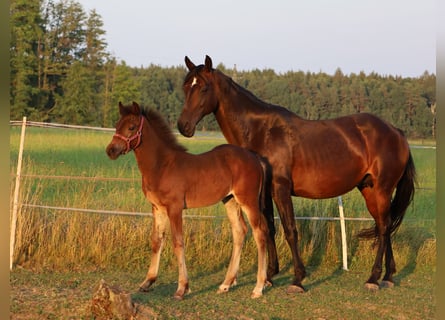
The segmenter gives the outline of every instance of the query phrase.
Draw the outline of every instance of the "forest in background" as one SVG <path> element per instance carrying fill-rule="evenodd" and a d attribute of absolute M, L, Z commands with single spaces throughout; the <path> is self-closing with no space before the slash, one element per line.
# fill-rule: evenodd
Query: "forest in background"
<path fill-rule="evenodd" d="M 72 124 L 113 127 L 118 117 L 118 102 L 128 103 L 135 101 L 142 105 L 157 109 L 167 118 L 172 127 L 176 127 L 176 121 L 182 109 L 183 99 L 182 84 L 187 71 L 183 63 L 184 53 L 178 52 L 178 66 L 164 67 L 152 63 L 147 67 L 130 67 L 123 61 L 119 61 L 108 52 L 102 18 L 96 10 L 87 11 L 76 0 L 10 0 L 11 41 L 10 46 L 10 119 L 19 121 L 24 115 L 31 121 L 54 122 Z M 263 100 L 286 107 L 303 118 L 312 120 L 325 119 L 358 112 L 369 112 L 380 116 L 406 132 L 408 138 L 435 139 L 436 109 L 436 76 L 426 71 L 417 77 L 358 73 L 344 74 L 339 67 L 332 76 L 323 72 L 297 71 L 277 73 L 272 69 L 237 70 L 235 66 L 231 68 L 221 63 L 215 67 Z M 205 117 L 197 128 L 203 130 L 220 130 L 213 117 Z"/>

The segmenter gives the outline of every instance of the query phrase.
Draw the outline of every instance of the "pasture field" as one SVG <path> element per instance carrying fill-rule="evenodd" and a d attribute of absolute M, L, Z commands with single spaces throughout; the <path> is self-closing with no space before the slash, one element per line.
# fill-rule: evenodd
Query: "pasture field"
<path fill-rule="evenodd" d="M 404 221 L 393 241 L 398 272 L 395 277 L 396 287 L 374 293 L 364 290 L 363 285 L 369 275 L 375 254 L 371 241 L 360 241 L 354 236 L 361 228 L 371 226 L 371 221 L 346 221 L 349 271 L 341 270 L 340 228 L 337 221 L 320 221 L 298 220 L 301 253 L 309 274 L 303 283 L 308 291 L 301 295 L 286 295 L 286 288 L 292 277 L 291 257 L 280 223 L 277 219 L 277 242 L 281 271 L 274 279 L 274 286 L 265 290 L 264 296 L 256 300 L 250 300 L 250 292 L 254 286 L 256 269 L 256 247 L 249 233 L 242 254 L 238 285 L 227 294 L 216 295 L 217 288 L 224 277 L 231 251 L 231 232 L 222 205 L 185 211 L 184 226 L 186 246 L 186 258 L 192 292 L 181 302 L 174 301 L 172 297 L 176 287 L 177 275 L 176 261 L 169 240 L 163 252 L 158 280 L 149 293 L 138 293 L 137 289 L 146 272 L 150 256 L 151 217 L 145 216 L 110 215 L 106 214 L 21 206 L 18 215 L 17 233 L 14 261 L 15 266 L 11 274 L 10 319 L 91 319 L 90 302 L 95 287 L 102 278 L 130 292 L 135 302 L 153 309 L 160 319 L 431 319 L 435 317 L 436 236 L 436 188 L 436 151 L 432 149 L 412 149 L 418 176 L 418 189 Z M 64 129 L 27 128 L 20 198 L 21 203 L 46 206 L 149 213 L 151 208 L 144 198 L 140 186 L 140 176 L 133 154 L 128 154 L 115 161 L 109 160 L 104 149 L 111 139 L 112 133 Z M 296 216 L 338 216 L 337 199 L 313 200 L 294 198 Z M 358 191 L 353 191 L 343 196 L 346 217 L 370 217 Z M 193 153 L 203 152 L 225 141 L 219 135 L 188 139 L 178 138 Z M 10 139 L 11 207 L 20 131 L 18 127 L 12 127 Z"/>

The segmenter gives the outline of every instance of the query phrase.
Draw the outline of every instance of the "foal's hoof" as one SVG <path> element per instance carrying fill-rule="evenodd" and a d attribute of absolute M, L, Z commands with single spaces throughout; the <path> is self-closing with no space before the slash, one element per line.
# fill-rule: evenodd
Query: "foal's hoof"
<path fill-rule="evenodd" d="M 379 290 L 379 285 L 374 283 L 370 283 L 368 282 L 366 283 L 365 284 L 365 289 L 369 290 L 367 291 L 372 291 L 374 292 Z"/>
<path fill-rule="evenodd" d="M 182 300 L 183 300 L 184 296 L 190 293 L 191 293 L 191 291 L 187 284 L 186 288 L 182 289 L 178 289 L 173 296 L 174 299 L 179 301 Z"/>
<path fill-rule="evenodd" d="M 139 288 L 139 292 L 148 292 L 150 288 L 155 281 L 156 280 L 146 280 L 141 284 L 140 284 Z"/>
<path fill-rule="evenodd" d="M 139 288 L 139 292 L 148 292 L 150 288 L 151 284 L 147 285 L 141 285 Z"/>
<path fill-rule="evenodd" d="M 305 291 L 305 289 L 300 285 L 301 286 L 296 285 L 292 284 L 294 285 L 289 285 L 286 291 L 288 295 L 289 294 L 295 294 L 304 293 Z"/>
<path fill-rule="evenodd" d="M 262 296 L 262 292 L 258 293 L 258 292 L 253 291 L 251 295 L 252 300 L 253 299 L 256 299 Z"/>
<path fill-rule="evenodd" d="M 270 280 L 266 280 L 265 283 L 265 287 L 272 287 L 273 286 L 273 282 Z"/>
<path fill-rule="evenodd" d="M 222 286 L 222 285 L 218 288 L 217 293 L 217 294 L 221 294 L 229 292 L 229 286 Z"/>
<path fill-rule="evenodd" d="M 382 282 L 381 280 L 380 287 L 381 288 L 392 288 L 394 287 L 394 283 L 390 281 L 384 280 Z"/>
<path fill-rule="evenodd" d="M 220 285 L 217 291 L 217 294 L 220 294 L 229 292 L 230 287 L 233 287 L 237 285 L 237 282 L 236 277 L 235 280 L 234 278 L 230 284 L 226 284 L 224 283 Z"/>
<path fill-rule="evenodd" d="M 173 297 L 174 299 L 179 301 L 183 300 L 184 296 L 180 294 L 176 293 L 173 295 Z"/>

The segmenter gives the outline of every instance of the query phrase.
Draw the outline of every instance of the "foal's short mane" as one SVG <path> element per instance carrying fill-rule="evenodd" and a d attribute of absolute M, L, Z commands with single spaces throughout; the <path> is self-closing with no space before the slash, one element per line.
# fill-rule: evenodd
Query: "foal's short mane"
<path fill-rule="evenodd" d="M 141 113 L 145 117 L 149 124 L 156 132 L 159 138 L 165 142 L 165 144 L 179 151 L 186 151 L 187 149 L 178 142 L 176 137 L 173 133 L 165 119 L 164 119 L 160 113 L 153 109 L 141 108 Z"/>

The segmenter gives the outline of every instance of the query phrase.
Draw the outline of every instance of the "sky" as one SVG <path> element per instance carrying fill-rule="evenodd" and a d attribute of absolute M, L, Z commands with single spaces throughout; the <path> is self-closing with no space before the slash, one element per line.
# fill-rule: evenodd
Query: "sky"
<path fill-rule="evenodd" d="M 183 66 L 186 54 L 195 64 L 202 64 L 206 54 L 212 58 L 214 67 L 221 63 L 228 69 L 236 66 L 237 70 L 274 69 L 278 74 L 289 71 L 322 72 L 333 74 L 339 67 L 344 74 L 365 72 L 416 78 L 425 72 L 436 73 L 436 0 L 430 0 L 258 0 L 77 0 L 88 13 L 93 8 L 102 17 L 109 52 L 130 66 L 139 67 L 153 64 L 163 66 Z"/>

